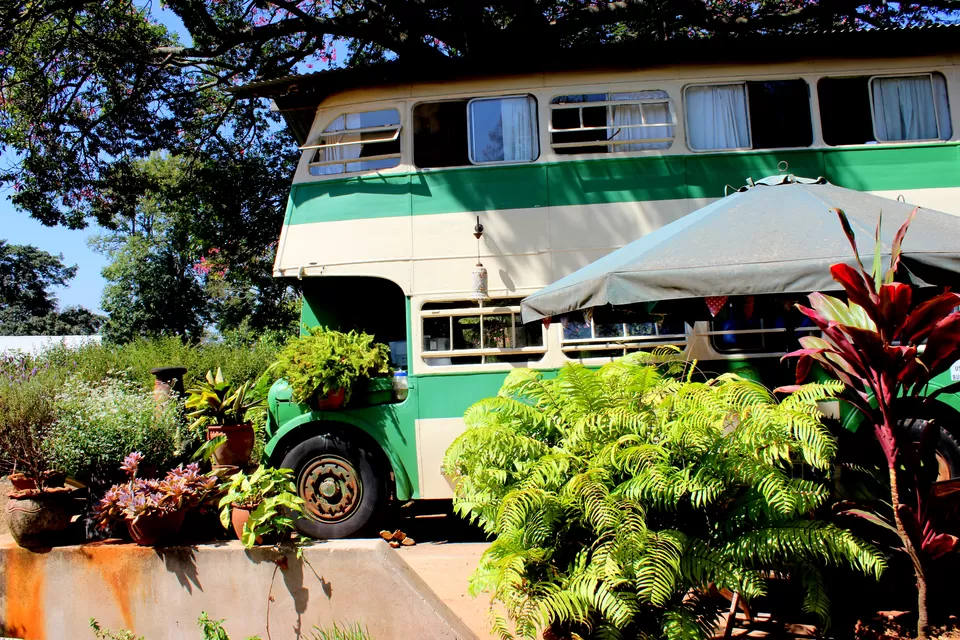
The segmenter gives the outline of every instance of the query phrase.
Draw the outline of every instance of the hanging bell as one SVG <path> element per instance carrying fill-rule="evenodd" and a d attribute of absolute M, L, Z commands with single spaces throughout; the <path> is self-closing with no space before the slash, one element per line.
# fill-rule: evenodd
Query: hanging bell
<path fill-rule="evenodd" d="M 471 298 L 475 300 L 484 300 L 488 298 L 488 274 L 486 269 L 479 261 L 472 273 Z"/>

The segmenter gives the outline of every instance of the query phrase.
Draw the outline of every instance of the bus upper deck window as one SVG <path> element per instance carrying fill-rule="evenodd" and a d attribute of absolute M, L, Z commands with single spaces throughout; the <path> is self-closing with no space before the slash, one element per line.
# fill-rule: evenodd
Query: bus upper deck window
<path fill-rule="evenodd" d="M 668 93 L 661 90 L 643 90 L 635 92 L 566 95 L 554 97 L 551 101 L 551 144 L 556 154 L 609 153 L 666 149 L 671 146 L 675 133 L 676 118 Z"/>
<path fill-rule="evenodd" d="M 342 114 L 332 120 L 324 129 L 315 143 L 304 146 L 302 150 L 311 152 L 310 175 L 318 176 L 363 171 L 373 171 L 398 166 L 400 162 L 400 117 L 397 109 L 384 109 L 373 111 Z"/>
<path fill-rule="evenodd" d="M 537 130 L 537 102 L 532 96 L 514 96 L 512 97 L 484 98 L 472 100 L 468 105 L 469 135 L 469 156 L 472 163 L 477 164 L 517 162 L 532 162 L 539 156 L 539 148 Z"/>
<path fill-rule="evenodd" d="M 467 100 L 452 100 L 447 101 L 417 104 L 413 110 L 413 132 L 414 164 L 420 168 L 437 168 L 469 165 L 467 138 L 467 119 L 466 110 Z"/>
<path fill-rule="evenodd" d="M 805 147 L 812 145 L 812 122 L 807 83 L 803 79 L 754 81 L 706 85 L 686 86 L 684 97 L 687 137 L 690 148 L 697 151 Z"/>
<path fill-rule="evenodd" d="M 822 78 L 818 83 L 818 90 L 824 143 L 831 145 L 840 145 L 889 142 L 948 140 L 953 136 L 945 78 L 939 73 L 894 76 Z"/>

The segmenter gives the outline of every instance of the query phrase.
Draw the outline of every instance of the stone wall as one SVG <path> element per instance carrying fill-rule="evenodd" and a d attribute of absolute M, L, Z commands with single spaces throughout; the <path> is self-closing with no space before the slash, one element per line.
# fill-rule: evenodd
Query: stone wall
<path fill-rule="evenodd" d="M 85 639 L 94 637 L 88 626 L 91 617 L 112 630 L 129 629 L 149 640 L 187 640 L 201 637 L 196 622 L 202 610 L 213 619 L 226 618 L 225 627 L 233 640 L 255 635 L 267 638 L 274 640 L 310 637 L 313 627 L 356 622 L 367 627 L 373 640 L 416 639 L 472 639 L 476 637 L 404 561 L 381 540 L 341 540 L 315 543 L 305 550 L 305 563 L 289 553 L 284 570 L 274 561 L 280 556 L 270 548 L 245 549 L 237 542 L 189 547 L 148 548 L 127 544 L 98 543 L 36 551 L 21 549 L 6 537 L 0 546 L 0 635 L 33 640 Z"/>

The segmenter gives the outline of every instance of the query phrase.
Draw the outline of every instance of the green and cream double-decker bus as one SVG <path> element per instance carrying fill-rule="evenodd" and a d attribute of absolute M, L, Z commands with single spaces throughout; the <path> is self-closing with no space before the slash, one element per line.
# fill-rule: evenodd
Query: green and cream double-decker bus
<path fill-rule="evenodd" d="M 960 215 L 960 109 L 960 30 L 945 27 L 936 29 L 805 35 L 596 50 L 575 58 L 535 61 L 484 70 L 455 61 L 430 70 L 391 63 L 367 69 L 330 71 L 244 87 L 243 95 L 272 97 L 302 146 L 277 251 L 275 276 L 302 280 L 304 324 L 364 330 L 390 345 L 394 368 L 407 372 L 408 391 L 402 399 L 391 391 L 391 379 L 375 380 L 340 411 L 318 411 L 293 403 L 282 381 L 270 391 L 267 455 L 273 464 L 292 468 L 308 507 L 300 530 L 315 537 L 342 537 L 360 530 L 391 501 L 451 498 L 453 484 L 440 472 L 444 451 L 464 427 L 463 412 L 478 399 L 496 394 L 507 372 L 516 366 L 553 370 L 572 360 L 596 365 L 630 351 L 660 344 L 678 344 L 707 371 L 735 370 L 775 377 L 789 332 L 778 318 L 785 301 L 730 300 L 713 321 L 687 319 L 679 312 L 637 323 L 592 314 L 527 325 L 520 323 L 520 299 L 638 237 L 722 197 L 726 186 L 773 174 L 786 162 L 791 172 Z M 478 261 L 488 274 L 486 291 L 477 291 Z M 757 324 L 738 330 L 737 317 L 744 314 Z M 954 398 L 943 398 L 942 409 L 960 408 Z M 960 458 L 948 452 L 945 464 L 951 468 Z"/>

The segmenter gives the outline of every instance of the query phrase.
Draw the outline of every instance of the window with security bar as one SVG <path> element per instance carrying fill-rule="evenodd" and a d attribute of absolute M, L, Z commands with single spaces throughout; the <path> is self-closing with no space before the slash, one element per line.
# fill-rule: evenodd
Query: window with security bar
<path fill-rule="evenodd" d="M 683 348 L 687 341 L 686 323 L 676 313 L 665 313 L 635 312 L 627 309 L 614 311 L 601 308 L 590 312 L 574 312 L 560 318 L 562 329 L 562 350 L 567 357 L 573 359 L 607 358 L 613 359 L 634 351 L 669 345 Z"/>
<path fill-rule="evenodd" d="M 332 120 L 323 130 L 316 141 L 300 148 L 311 154 L 310 175 L 321 176 L 386 169 L 400 165 L 401 148 L 400 143 L 401 124 L 398 109 L 384 109 L 372 111 L 342 114 Z"/>
<path fill-rule="evenodd" d="M 539 361 L 546 352 L 543 323 L 522 324 L 520 313 L 520 298 L 477 300 L 462 300 L 442 302 L 425 302 L 421 309 L 423 337 L 422 357 L 429 366 L 504 363 L 527 363 Z"/>
<path fill-rule="evenodd" d="M 672 145 L 675 135 L 676 115 L 666 90 L 645 90 L 633 92 L 581 94 L 557 96 L 551 100 L 551 121 L 550 128 L 552 147 L 556 154 L 616 153 L 667 149 Z"/>

